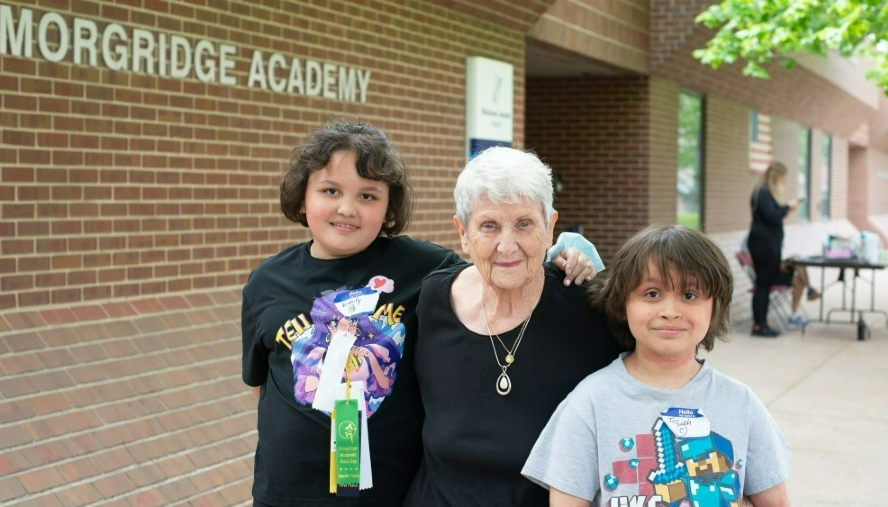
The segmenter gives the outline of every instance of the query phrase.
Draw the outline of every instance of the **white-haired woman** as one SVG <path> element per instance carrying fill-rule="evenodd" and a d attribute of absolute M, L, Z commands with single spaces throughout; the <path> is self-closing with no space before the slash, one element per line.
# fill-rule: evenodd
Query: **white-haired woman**
<path fill-rule="evenodd" d="M 551 170 L 534 155 L 516 149 L 490 148 L 469 162 L 459 177 L 454 192 L 456 211 L 454 221 L 464 249 L 474 264 L 440 271 L 425 278 L 417 310 L 419 321 L 415 366 L 426 415 L 423 428 L 424 459 L 404 505 L 409 506 L 547 506 L 548 493 L 519 474 L 535 440 L 560 401 L 587 375 L 609 364 L 619 352 L 603 315 L 587 306 L 584 287 L 563 288 L 558 270 L 544 263 L 546 251 L 552 244 L 554 228 L 558 215 L 554 209 Z"/>

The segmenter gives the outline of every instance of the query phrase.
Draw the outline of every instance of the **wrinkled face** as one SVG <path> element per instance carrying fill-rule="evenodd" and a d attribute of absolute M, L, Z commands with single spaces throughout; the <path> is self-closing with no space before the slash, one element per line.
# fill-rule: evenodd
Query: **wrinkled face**
<path fill-rule="evenodd" d="M 333 153 L 327 166 L 311 174 L 308 179 L 304 204 L 302 209 L 314 240 L 311 247 L 312 256 L 323 259 L 330 259 L 350 256 L 365 250 L 378 236 L 384 224 L 388 204 L 389 188 L 386 183 L 360 177 L 357 172 L 354 153 L 347 151 L 338 151 Z"/>
<path fill-rule="evenodd" d="M 626 305 L 627 320 L 631 332 L 636 341 L 636 353 L 654 355 L 660 358 L 678 359 L 695 358 L 697 346 L 705 337 L 709 329 L 713 310 L 713 298 L 704 293 L 692 283 L 684 290 L 681 285 L 682 280 L 679 273 L 674 269 L 670 269 L 670 276 L 673 283 L 673 287 L 667 287 L 655 264 L 649 261 L 646 275 L 639 286 L 629 295 Z"/>
<path fill-rule="evenodd" d="M 484 279 L 490 285 L 505 290 L 519 288 L 529 282 L 534 276 L 538 276 L 547 250 L 552 246 L 554 226 L 557 219 L 557 212 L 554 213 L 550 223 L 546 225 L 540 204 L 524 200 L 515 204 L 495 204 L 483 197 L 469 214 L 469 224 L 462 224 L 455 216 L 454 220 L 460 234 L 463 251 L 469 255 Z"/>

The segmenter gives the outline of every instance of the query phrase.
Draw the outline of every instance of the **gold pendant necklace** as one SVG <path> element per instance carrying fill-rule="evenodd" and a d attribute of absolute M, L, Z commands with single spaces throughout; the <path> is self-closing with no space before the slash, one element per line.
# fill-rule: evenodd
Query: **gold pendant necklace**
<path fill-rule="evenodd" d="M 503 396 L 507 395 L 511 391 L 512 385 L 511 380 L 507 373 L 507 369 L 514 363 L 517 350 L 520 344 L 530 320 L 533 312 L 540 299 L 542 294 L 542 290 L 533 306 L 529 315 L 522 325 L 517 338 L 511 350 L 506 346 L 498 334 L 493 333 L 490 326 L 488 317 L 482 295 L 481 304 L 486 326 L 497 365 L 501 368 L 502 372 L 498 377 L 495 385 L 497 393 Z M 493 340 L 494 335 L 506 352 L 505 361 L 505 365 L 500 362 L 495 344 Z"/>

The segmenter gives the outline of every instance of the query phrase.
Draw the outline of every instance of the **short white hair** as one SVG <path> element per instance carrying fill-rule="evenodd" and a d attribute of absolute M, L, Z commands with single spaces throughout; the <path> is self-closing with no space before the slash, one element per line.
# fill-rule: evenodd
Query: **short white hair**
<path fill-rule="evenodd" d="M 547 228 L 554 212 L 553 199 L 552 170 L 533 153 L 506 147 L 493 147 L 487 149 L 468 162 L 457 180 L 454 192 L 457 217 L 464 225 L 468 223 L 470 213 L 482 198 L 486 198 L 495 204 L 513 204 L 525 199 L 530 202 L 540 204 Z"/>

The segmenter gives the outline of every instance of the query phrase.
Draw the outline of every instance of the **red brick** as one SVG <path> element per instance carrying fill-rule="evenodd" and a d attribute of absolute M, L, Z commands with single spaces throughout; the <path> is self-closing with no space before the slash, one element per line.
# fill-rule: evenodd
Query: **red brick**
<path fill-rule="evenodd" d="M 27 492 L 19 479 L 15 477 L 6 477 L 4 478 L 0 478 L 0 501 L 7 501 L 18 498 L 23 497 Z M 0 456 L 0 460 L 2 460 L 3 456 Z"/>
<path fill-rule="evenodd" d="M 92 484 L 87 483 L 76 486 L 70 486 L 60 491 L 55 493 L 55 496 L 61 504 L 67 506 L 90 505 L 102 500 L 102 497 Z"/>
<path fill-rule="evenodd" d="M 36 471 L 26 472 L 18 476 L 18 478 L 22 485 L 29 494 L 32 494 L 46 490 L 50 488 L 59 486 L 65 483 L 64 479 L 55 468 L 46 468 Z"/>

